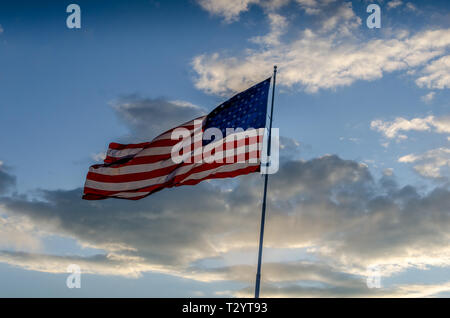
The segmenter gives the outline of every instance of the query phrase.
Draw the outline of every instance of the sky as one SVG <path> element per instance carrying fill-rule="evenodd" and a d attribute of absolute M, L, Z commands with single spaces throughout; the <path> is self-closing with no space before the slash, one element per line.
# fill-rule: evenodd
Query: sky
<path fill-rule="evenodd" d="M 136 202 L 120 200 L 81 201 L 82 189 L 89 166 L 101 162 L 109 142 L 147 142 L 163 131 L 208 112 L 233 95 L 271 76 L 274 64 L 278 67 L 273 126 L 281 130 L 280 172 L 270 176 L 261 293 L 261 297 L 450 297 L 450 92 L 450 5 L 448 1 L 282 0 L 94 1 L 1 1 L 0 7 L 0 297 L 252 297 L 255 278 L 263 179 L 257 174 L 167 189 Z M 66 27 L 66 7 L 73 2 L 81 7 L 81 29 Z M 377 3 L 381 10 L 381 28 L 367 27 L 367 5 Z M 81 288 L 67 288 L 68 265 L 77 264 L 81 270 Z M 373 289 L 367 281 L 375 272 L 381 284 Z"/>

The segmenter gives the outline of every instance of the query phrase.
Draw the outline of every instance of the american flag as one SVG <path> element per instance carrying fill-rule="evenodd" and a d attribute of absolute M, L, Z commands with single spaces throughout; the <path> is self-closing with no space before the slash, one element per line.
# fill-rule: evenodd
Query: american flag
<path fill-rule="evenodd" d="M 97 200 L 109 198 L 117 198 L 135 200 L 140 199 L 164 188 L 185 185 L 194 185 L 204 180 L 219 178 L 226 178 L 260 171 L 260 159 L 266 122 L 267 101 L 271 77 L 232 97 L 220 105 L 207 115 L 192 120 L 165 132 L 149 142 L 136 144 L 126 144 L 110 143 L 104 163 L 91 166 L 86 178 L 83 199 L 90 200 Z M 176 161 L 173 154 L 177 154 Z"/>

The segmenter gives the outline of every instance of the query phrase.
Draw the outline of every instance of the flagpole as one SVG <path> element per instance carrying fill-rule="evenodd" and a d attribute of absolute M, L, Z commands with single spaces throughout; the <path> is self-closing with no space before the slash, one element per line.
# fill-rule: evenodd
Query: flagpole
<path fill-rule="evenodd" d="M 261 218 L 260 231 L 260 236 L 258 257 L 258 261 L 256 278 L 255 289 L 255 298 L 259 298 L 260 289 L 261 269 L 262 255 L 263 247 L 264 227 L 265 223 L 266 203 L 267 192 L 268 180 L 268 175 L 267 170 L 265 174 L 264 187 L 264 192 L 263 197 Z M 265 163 L 270 165 L 271 147 L 271 141 L 272 121 L 274 104 L 274 100 L 276 79 L 277 66 L 275 64 L 274 69 L 273 78 L 272 95 L 271 108 L 269 120 L 269 126 L 268 143 L 267 154 L 266 158 L 268 162 Z"/>

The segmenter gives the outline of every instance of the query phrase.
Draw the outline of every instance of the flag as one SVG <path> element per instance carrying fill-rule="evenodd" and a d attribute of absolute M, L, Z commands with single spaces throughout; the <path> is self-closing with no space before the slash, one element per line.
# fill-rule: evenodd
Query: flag
<path fill-rule="evenodd" d="M 208 115 L 199 117 L 167 131 L 149 142 L 134 144 L 128 144 L 110 143 L 104 163 L 91 166 L 86 178 L 83 199 L 90 200 L 97 200 L 109 198 L 116 198 L 137 200 L 163 189 L 183 185 L 194 185 L 204 180 L 219 178 L 226 178 L 260 171 L 260 160 L 266 123 L 267 103 L 270 84 L 270 77 L 231 98 L 217 107 Z"/>

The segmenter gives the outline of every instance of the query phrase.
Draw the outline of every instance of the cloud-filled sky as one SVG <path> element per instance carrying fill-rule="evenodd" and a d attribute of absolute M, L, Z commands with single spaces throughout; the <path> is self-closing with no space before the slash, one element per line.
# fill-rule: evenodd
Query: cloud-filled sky
<path fill-rule="evenodd" d="M 274 127 L 281 129 L 280 172 L 270 177 L 261 297 L 450 296 L 450 93 L 450 6 L 447 1 L 386 0 L 377 2 L 381 8 L 381 29 L 369 29 L 366 25 L 368 1 L 310 0 L 196 0 L 188 1 L 111 1 L 107 2 L 78 1 L 82 14 L 81 30 L 66 28 L 66 2 L 40 1 L 13 1 L 0 3 L 0 247 L 0 296 L 141 296 L 184 297 L 253 296 L 262 188 L 262 176 L 256 174 L 163 190 L 135 203 L 121 200 L 81 201 L 83 182 L 90 164 L 101 162 L 109 142 L 146 142 L 165 130 L 206 113 L 237 92 L 270 76 L 274 64 L 278 65 Z M 66 288 L 67 265 L 78 264 L 82 272 L 82 289 Z M 381 278 L 381 288 L 367 288 L 367 275 L 374 267 Z"/>

